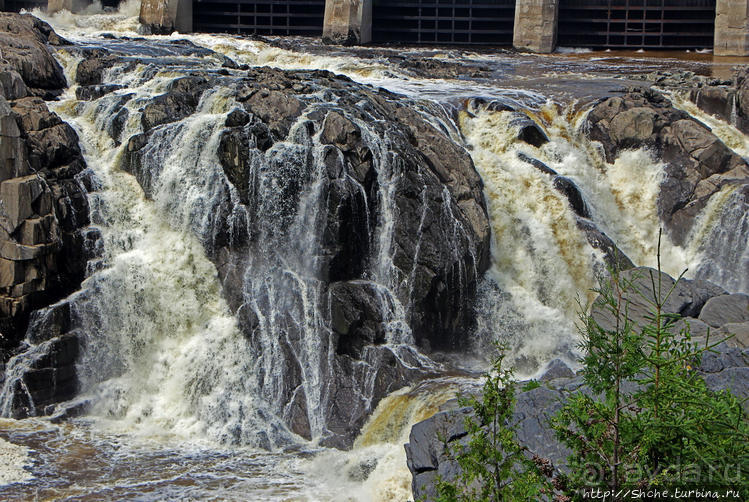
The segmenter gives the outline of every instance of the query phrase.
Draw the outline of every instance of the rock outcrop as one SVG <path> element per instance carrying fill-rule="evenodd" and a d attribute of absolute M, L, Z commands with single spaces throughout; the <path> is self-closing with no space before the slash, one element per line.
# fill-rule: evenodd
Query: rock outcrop
<path fill-rule="evenodd" d="M 304 437 L 321 436 L 325 445 L 347 447 L 382 396 L 435 372 L 434 367 L 411 347 L 414 341 L 425 351 L 464 348 L 473 317 L 472 302 L 479 279 L 489 264 L 489 226 L 480 179 L 466 150 L 426 118 L 446 113 L 437 106 L 374 89 L 324 71 L 283 71 L 264 67 L 223 73 L 196 68 L 168 84 L 163 94 L 144 100 L 140 112 L 141 132 L 126 139 L 115 125 L 120 113 L 132 113 L 115 103 L 107 129 L 115 140 L 127 144 L 124 167 L 135 176 L 148 197 L 159 185 L 165 144 L 178 133 L 182 123 L 193 119 L 207 100 L 219 95 L 233 103 L 222 123 L 215 152 L 222 174 L 210 182 L 210 217 L 191 223 L 217 267 L 225 296 L 244 333 L 267 358 L 274 358 L 274 373 L 261 375 L 268 397 L 291 430 Z M 305 383 L 311 365 L 325 376 L 317 411 Z M 79 66 L 79 74 L 88 75 L 102 64 L 91 58 Z M 96 56 L 131 72 L 132 59 L 111 62 L 111 53 Z M 86 80 L 89 87 L 108 85 L 95 78 Z M 323 430 L 315 429 L 316 415 L 323 414 Z M 121 95 L 102 94 L 100 99 L 123 100 Z M 271 354 L 265 343 L 275 346 Z"/>
<path fill-rule="evenodd" d="M 732 151 L 703 124 L 694 119 L 686 113 L 675 108 L 660 94 L 651 90 L 631 92 L 621 97 L 608 98 L 596 104 L 588 116 L 586 124 L 590 138 L 601 143 L 607 162 L 613 162 L 623 150 L 647 147 L 653 150 L 654 158 L 661 159 L 665 164 L 665 176 L 661 184 L 657 205 L 660 218 L 675 244 L 684 245 L 696 217 L 705 206 L 711 197 L 729 184 L 746 184 L 749 179 L 749 166 L 746 161 Z"/>
<path fill-rule="evenodd" d="M 45 45 L 66 43 L 46 24 L 32 16 L 2 13 L 0 17 L 0 47 L 3 59 L 0 65 L 0 150 L 3 159 L 0 168 L 0 365 L 16 351 L 26 332 L 32 312 L 60 300 L 78 288 L 84 276 L 88 252 L 97 233 L 84 230 L 90 220 L 85 186 L 89 181 L 84 172 L 86 166 L 78 144 L 78 137 L 71 127 L 48 109 L 43 99 L 59 95 L 67 84 L 62 70 Z M 31 340 L 32 344 L 46 342 L 50 350 L 39 353 L 39 359 L 26 375 L 24 396 L 31 396 L 38 406 L 43 406 L 72 397 L 75 391 L 74 361 L 77 348 L 74 335 L 53 328 L 46 340 Z M 15 417 L 28 414 L 30 404 L 27 398 L 11 412 Z"/>
<path fill-rule="evenodd" d="M 700 109 L 709 114 L 717 117 L 733 125 L 745 134 L 749 134 L 749 69 L 743 67 L 737 71 L 733 81 L 726 82 L 720 81 L 710 81 L 690 91 L 690 98 Z"/>
<path fill-rule="evenodd" d="M 676 329 L 689 325 L 694 341 L 705 343 L 707 325 L 699 319 L 712 323 L 711 343 L 724 339 L 728 335 L 734 335 L 703 356 L 700 371 L 710 390 L 728 389 L 741 399 L 749 397 L 749 299 L 746 295 L 728 295 L 720 288 L 704 281 L 679 281 L 665 306 L 666 312 L 687 315 Z M 556 360 L 551 362 L 539 380 L 542 384 L 531 389 L 518 391 L 513 421 L 516 425 L 517 440 L 532 453 L 548 460 L 558 469 L 564 470 L 570 451 L 558 441 L 549 425 L 549 418 L 558 412 L 565 399 L 574 393 L 587 392 L 582 376 L 576 376 L 562 361 Z M 409 468 L 413 476 L 412 490 L 415 500 L 431 501 L 436 499 L 435 487 L 438 476 L 447 481 L 456 479 L 461 469 L 447 452 L 459 442 L 464 445 L 468 439 L 464 424 L 465 417 L 472 412 L 470 408 L 458 408 L 453 406 L 413 426 L 406 449 Z M 645 292 L 650 290 L 652 268 L 636 268 L 623 273 L 623 279 L 633 282 L 634 286 Z M 633 294 L 626 298 L 630 305 L 629 316 L 636 325 L 646 325 L 647 303 Z M 602 326 L 611 326 L 611 320 L 607 314 L 593 311 L 593 315 Z M 670 290 L 676 280 L 662 273 L 661 282 L 664 292 Z"/>

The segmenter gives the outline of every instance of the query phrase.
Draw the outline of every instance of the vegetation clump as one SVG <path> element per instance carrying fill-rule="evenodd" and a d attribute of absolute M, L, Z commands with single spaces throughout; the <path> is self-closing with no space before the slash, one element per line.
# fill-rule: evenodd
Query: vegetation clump
<path fill-rule="evenodd" d="M 749 422 L 743 403 L 726 389 L 718 392 L 709 389 L 698 370 L 703 356 L 723 341 L 696 343 L 679 315 L 664 311 L 664 306 L 684 274 L 669 288 L 663 288 L 658 255 L 658 272 L 652 271 L 646 279 L 647 288 L 641 288 L 643 277 L 627 277 L 615 272 L 598 289 L 592 311 L 607 312 L 610 322 L 600 322 L 585 309 L 580 318 L 584 390 L 569 396 L 558 413 L 551 418 L 551 426 L 559 440 L 572 451 L 565 469 L 552 469 L 549 463 L 534 457 L 518 442 L 513 419 L 516 389 L 511 370 L 503 370 L 501 353 L 483 388 L 483 395 L 463 400 L 474 412 L 465 422 L 469 440 L 451 453 L 462 469 L 458 482 L 438 482 L 439 502 L 470 501 L 583 500 L 606 494 L 606 500 L 627 500 L 672 497 L 681 492 L 680 500 L 695 500 L 713 497 L 749 500 Z M 644 299 L 650 309 L 643 326 L 630 320 L 630 298 Z"/>

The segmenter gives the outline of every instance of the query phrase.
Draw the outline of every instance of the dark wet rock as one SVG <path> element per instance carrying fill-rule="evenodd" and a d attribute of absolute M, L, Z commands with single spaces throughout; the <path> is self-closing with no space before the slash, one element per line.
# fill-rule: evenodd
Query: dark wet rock
<path fill-rule="evenodd" d="M 725 294 L 710 298 L 704 305 L 699 314 L 699 320 L 713 327 L 720 327 L 729 323 L 741 323 L 749 321 L 749 295 L 743 294 Z"/>
<path fill-rule="evenodd" d="M 539 125 L 524 113 L 515 112 L 510 122 L 510 126 L 517 129 L 517 139 L 533 146 L 539 147 L 549 142 L 549 138 Z"/>
<path fill-rule="evenodd" d="M 111 68 L 120 59 L 105 52 L 93 54 L 86 54 L 86 58 L 78 64 L 76 71 L 76 83 L 82 86 L 89 86 L 98 85 L 103 83 L 103 75 L 106 70 Z"/>
<path fill-rule="evenodd" d="M 210 86 L 206 78 L 198 76 L 189 76 L 176 79 L 168 85 L 165 93 L 154 98 L 144 107 L 141 119 L 143 130 L 147 131 L 159 125 L 177 121 L 193 113 L 197 107 L 203 92 Z"/>
<path fill-rule="evenodd" d="M 645 90 L 603 100 L 596 104 L 586 120 L 590 138 L 601 143 L 608 162 L 613 162 L 623 150 L 645 147 L 651 149 L 655 158 L 662 159 L 666 166 L 657 203 L 659 215 L 675 244 L 682 245 L 687 237 L 696 217 L 714 194 L 729 184 L 745 184 L 749 178 L 749 165 L 716 137 L 707 127 L 683 112 L 671 106 L 670 102 L 653 90 Z"/>
<path fill-rule="evenodd" d="M 30 359 L 28 368 L 24 373 L 21 379 L 14 381 L 11 391 L 16 397 L 13 401 L 10 412 L 10 417 L 15 418 L 42 415 L 51 411 L 56 403 L 72 399 L 78 390 L 78 384 L 75 365 L 79 352 L 78 333 L 67 333 L 52 339 L 34 348 L 34 354 Z"/>
<path fill-rule="evenodd" d="M 540 171 L 553 177 L 553 184 L 555 188 L 566 197 L 571 207 L 576 214 L 583 218 L 590 218 L 590 211 L 584 199 L 580 190 L 574 182 L 569 178 L 557 175 L 559 174 L 541 161 L 530 156 L 522 152 L 517 152 L 518 159 L 531 165 Z"/>
<path fill-rule="evenodd" d="M 113 84 L 111 85 L 99 85 L 81 86 L 76 89 L 76 99 L 83 101 L 92 101 L 112 92 L 122 89 L 122 86 Z"/>
<path fill-rule="evenodd" d="M 446 133 L 425 120 L 423 113 L 445 114 L 442 108 L 367 87 L 324 71 L 285 71 L 269 68 L 249 68 L 242 76 L 224 76 L 192 70 L 190 76 L 176 80 L 166 94 L 143 103 L 145 132 L 127 139 L 125 169 L 132 172 L 149 197 L 160 168 L 150 160 L 163 147 L 152 140 L 180 127 L 147 130 L 152 125 L 180 119 L 193 112 L 201 90 L 219 87 L 241 105 L 227 112 L 218 141 L 217 153 L 224 177 L 216 180 L 210 227 L 199 231 L 209 257 L 215 262 L 227 301 L 239 320 L 239 326 L 260 354 L 271 311 L 279 350 L 273 375 L 260 375 L 260 381 L 283 377 L 272 397 L 289 429 L 305 438 L 320 433 L 321 444 L 348 448 L 374 407 L 386 394 L 426 377 L 434 371 L 409 347 L 384 344 L 388 336 L 398 338 L 409 332 L 422 349 L 456 349 L 468 345 L 465 337 L 473 321 L 473 302 L 478 280 L 489 265 L 489 227 L 480 179 L 467 152 Z M 313 431 L 307 389 L 303 384 L 304 372 L 297 355 L 309 349 L 304 340 L 311 331 L 299 321 L 320 323 L 313 330 L 320 335 L 319 350 L 326 355 L 318 364 L 327 382 L 320 397 L 325 416 L 324 431 Z M 300 297 L 300 281 L 314 281 L 315 287 Z M 269 271 L 262 280 L 254 275 L 259 270 Z M 381 237 L 385 228 L 393 229 L 386 240 Z M 324 313 L 310 321 L 309 311 Z"/>
<path fill-rule="evenodd" d="M 633 262 L 628 258 L 626 254 L 617 247 L 613 240 L 600 230 L 591 220 L 577 217 L 576 221 L 577 227 L 583 232 L 588 242 L 593 248 L 602 251 L 606 266 L 614 270 L 628 270 L 635 266 Z"/>
<path fill-rule="evenodd" d="M 517 156 L 520 160 L 529 164 L 546 174 L 557 177 L 558 173 L 539 160 L 529 156 L 522 152 L 518 152 Z"/>
<path fill-rule="evenodd" d="M 556 176 L 553 181 L 554 187 L 566 197 L 572 209 L 579 217 L 586 218 L 590 218 L 590 211 L 586 203 L 580 190 L 574 182 L 569 178 L 561 176 Z"/>
<path fill-rule="evenodd" d="M 393 301 L 388 292 L 376 284 L 363 281 L 350 281 L 331 284 L 328 290 L 329 298 L 329 309 L 331 317 L 331 328 L 338 337 L 337 348 L 338 353 L 349 355 L 358 359 L 362 358 L 362 350 L 367 346 L 381 344 L 386 341 L 387 317 L 393 310 Z"/>
<path fill-rule="evenodd" d="M 0 70 L 0 79 L 4 97 L 0 96 L 0 153 L 3 157 L 0 169 L 0 321 L 0 361 L 4 364 L 11 355 L 25 350 L 32 354 L 28 370 L 15 385 L 14 417 L 43 414 L 50 405 L 71 398 L 76 392 L 75 362 L 78 347 L 75 335 L 70 333 L 69 311 L 64 303 L 52 307 L 50 316 L 42 320 L 45 307 L 60 300 L 79 288 L 98 233 L 86 231 L 89 216 L 85 177 L 82 173 L 86 166 L 74 130 L 49 109 L 41 97 L 55 97 L 67 84 L 61 69 L 46 46 L 69 43 L 56 35 L 48 25 L 31 16 L 2 13 L 0 17 L 0 46 L 5 62 Z M 21 341 L 29 328 L 36 324 L 26 343 Z"/>

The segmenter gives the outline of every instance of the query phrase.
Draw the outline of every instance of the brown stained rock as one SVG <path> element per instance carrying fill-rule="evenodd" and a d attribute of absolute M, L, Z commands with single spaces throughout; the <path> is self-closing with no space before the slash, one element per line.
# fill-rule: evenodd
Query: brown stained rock
<path fill-rule="evenodd" d="M 694 119 L 686 113 L 671 106 L 669 102 L 657 93 L 649 90 L 631 92 L 622 97 L 609 98 L 596 104 L 586 120 L 590 138 L 601 143 L 608 162 L 613 162 L 624 149 L 651 148 L 655 157 L 663 160 L 666 164 L 666 175 L 661 185 L 658 201 L 659 215 L 675 244 L 682 245 L 687 237 L 696 217 L 706 205 L 710 198 L 727 184 L 741 184 L 749 182 L 749 166 L 746 161 L 732 151 L 703 124 Z"/>
<path fill-rule="evenodd" d="M 689 97 L 701 110 L 711 115 L 718 117 L 734 126 L 745 134 L 749 134 L 749 68 L 744 67 L 738 69 L 732 82 L 720 82 L 715 85 L 704 85 L 691 90 Z"/>

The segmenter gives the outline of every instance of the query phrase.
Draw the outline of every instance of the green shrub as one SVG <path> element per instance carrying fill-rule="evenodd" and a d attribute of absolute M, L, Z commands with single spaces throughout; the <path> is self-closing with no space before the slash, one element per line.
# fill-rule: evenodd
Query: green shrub
<path fill-rule="evenodd" d="M 676 489 L 739 489 L 743 500 L 749 500 L 749 491 L 746 480 L 749 473 L 749 425 L 740 401 L 728 391 L 714 392 L 708 389 L 703 379 L 695 369 L 700 365 L 703 354 L 717 346 L 708 339 L 702 347 L 692 341 L 688 326 L 678 331 L 679 315 L 664 312 L 663 307 L 681 278 L 665 292 L 662 287 L 660 274 L 650 273 L 650 291 L 638 290 L 636 278 L 627 280 L 614 272 L 610 281 L 598 289 L 599 299 L 594 307 L 608 310 L 616 323 L 612 328 L 603 328 L 592 315 L 582 315 L 583 376 L 592 394 L 580 393 L 572 396 L 552 422 L 558 438 L 572 450 L 565 492 L 574 499 L 581 499 L 584 488 L 603 488 L 616 495 L 609 500 L 625 500 L 628 495 L 627 489 L 662 489 L 673 494 Z M 628 317 L 630 294 L 647 300 L 650 310 L 645 327 L 636 326 Z"/>
<path fill-rule="evenodd" d="M 709 335 L 702 347 L 692 341 L 688 325 L 677 330 L 680 315 L 664 312 L 663 307 L 684 274 L 665 292 L 662 286 L 658 253 L 658 274 L 649 273 L 650 290 L 639 290 L 637 277 L 627 279 L 616 272 L 596 290 L 599 296 L 593 308 L 610 312 L 614 325 L 604 328 L 586 310 L 580 314 L 583 358 L 583 377 L 588 390 L 571 396 L 550 423 L 560 441 L 571 450 L 567 474 L 550 479 L 555 472 L 547 462 L 532 456 L 517 440 L 513 418 L 517 389 L 510 370 L 503 369 L 504 347 L 486 379 L 481 396 L 461 398 L 461 403 L 474 409 L 465 423 L 468 434 L 465 444 L 448 447 L 448 452 L 461 468 L 460 477 L 453 482 L 437 480 L 438 502 L 484 502 L 546 500 L 584 500 L 585 490 L 600 488 L 608 500 L 648 499 L 646 490 L 667 490 L 673 498 L 676 490 L 720 490 L 718 496 L 735 489 L 738 500 L 749 500 L 749 421 L 740 401 L 728 391 L 712 392 L 697 371 L 703 355 L 724 340 L 710 342 Z M 636 325 L 628 316 L 631 295 L 644 299 L 651 308 L 644 327 Z M 522 388 L 525 392 L 541 385 L 532 380 Z M 697 496 L 680 496 L 680 500 L 705 499 Z"/>
<path fill-rule="evenodd" d="M 503 368 L 504 348 L 500 347 L 499 354 L 487 376 L 480 395 L 459 398 L 460 404 L 473 408 L 473 416 L 466 417 L 467 445 L 455 445 L 450 452 L 462 471 L 459 478 L 453 482 L 439 480 L 437 484 L 438 502 L 495 502 L 539 500 L 543 493 L 551 493 L 549 484 L 536 462 L 517 441 L 513 420 L 516 397 L 516 384 L 511 370 Z"/>
<path fill-rule="evenodd" d="M 534 379 L 532 379 L 525 383 L 525 385 L 520 389 L 524 392 L 526 392 L 540 387 L 541 386 L 540 382 Z"/>

